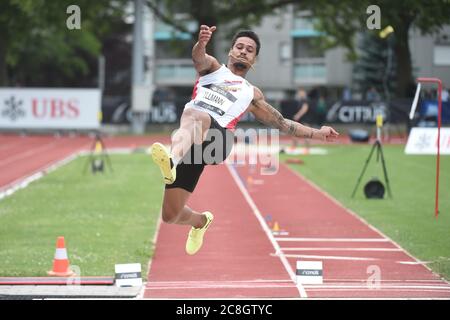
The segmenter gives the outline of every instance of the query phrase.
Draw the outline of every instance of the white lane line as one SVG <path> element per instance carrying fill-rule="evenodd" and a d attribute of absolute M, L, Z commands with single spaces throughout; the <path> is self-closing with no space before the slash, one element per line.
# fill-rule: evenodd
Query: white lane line
<path fill-rule="evenodd" d="M 313 259 L 334 260 L 340 260 L 361 261 L 376 261 L 381 260 L 377 258 L 361 257 L 355 257 L 335 256 L 331 256 L 325 255 L 327 256 L 319 255 L 300 255 L 286 254 L 284 255 L 288 258 L 308 258 Z"/>
<path fill-rule="evenodd" d="M 425 265 L 432 262 L 428 261 L 395 261 L 391 259 L 374 258 L 368 257 L 350 257 L 340 256 L 318 255 L 313 255 L 291 254 L 284 254 L 285 257 L 290 258 L 308 258 L 312 259 L 333 260 L 338 260 L 361 261 L 382 261 L 395 263 L 409 265 Z M 274 255 L 278 255 L 277 253 Z"/>
<path fill-rule="evenodd" d="M 211 289 L 232 288 L 230 289 L 239 288 L 249 289 L 268 288 L 279 288 L 283 289 L 288 288 L 296 288 L 296 285 L 294 283 L 284 284 L 261 284 L 257 285 L 253 284 L 224 284 L 216 283 L 218 284 L 202 285 L 198 284 L 188 285 L 184 285 L 164 286 L 166 285 L 160 286 L 154 285 L 145 287 L 145 290 L 158 290 L 163 289 L 167 290 L 172 289 Z"/>
<path fill-rule="evenodd" d="M 148 282 L 144 290 L 185 290 L 208 289 L 260 289 L 264 288 L 287 289 L 296 287 L 291 280 L 244 280 L 242 281 L 166 281 Z M 343 282 L 337 283 L 327 283 L 315 285 L 304 285 L 304 288 L 313 291 L 333 292 L 334 291 L 403 291 L 418 292 L 423 291 L 446 292 L 450 292 L 450 287 L 442 282 L 433 284 L 433 281 L 423 280 L 430 283 L 421 284 L 419 280 L 411 280 L 411 283 L 401 282 L 393 280 L 391 281 L 387 280 L 381 281 L 376 287 L 367 285 L 367 280 L 362 280 L 361 284 L 347 283 Z"/>
<path fill-rule="evenodd" d="M 252 286 L 257 285 L 273 285 L 278 284 L 282 286 L 293 285 L 291 279 L 283 280 L 264 280 L 235 280 L 213 281 L 161 281 L 147 282 L 146 287 L 162 287 L 169 288 L 173 286 L 179 287 L 182 286 L 192 287 L 199 286 L 231 285 L 248 285 Z M 386 280 L 380 279 L 381 286 L 400 286 L 404 287 L 411 286 L 430 286 L 450 289 L 449 285 L 439 280 Z M 324 283 L 319 286 L 330 287 L 351 286 L 362 287 L 367 286 L 367 279 L 328 279 L 324 278 Z M 316 288 L 320 285 L 304 285 L 304 287 L 310 286 Z"/>
<path fill-rule="evenodd" d="M 371 287 L 366 285 L 356 286 L 348 285 L 350 286 L 345 286 L 309 285 L 304 285 L 308 290 L 315 291 L 349 291 L 353 290 L 370 291 L 425 291 L 450 292 L 450 287 L 428 286 L 390 286 L 381 285 L 377 287 Z M 280 285 L 257 285 L 259 286 L 251 285 L 225 285 L 227 284 L 195 285 L 189 286 L 181 285 L 168 287 L 166 286 L 150 286 L 145 287 L 145 290 L 186 290 L 209 289 L 244 289 L 267 288 L 275 288 L 282 289 L 295 288 L 295 284 Z"/>
<path fill-rule="evenodd" d="M 365 282 L 355 283 L 348 283 L 344 282 L 336 283 L 327 283 L 326 281 L 320 285 L 303 285 L 307 288 L 309 286 L 313 287 L 322 286 L 331 288 L 336 287 L 366 287 L 370 288 L 379 287 L 383 287 L 381 288 L 388 287 L 396 286 L 405 287 L 433 287 L 442 288 L 450 290 L 450 286 L 444 283 L 431 283 L 433 282 L 428 283 L 412 282 L 408 283 L 402 282 L 380 282 L 376 284 L 372 283 L 373 282 L 367 283 L 367 279 Z"/>
<path fill-rule="evenodd" d="M 339 285 L 335 286 L 331 285 L 303 285 L 309 289 L 344 289 L 348 288 L 348 289 L 352 288 L 361 289 L 377 290 L 398 289 L 430 289 L 441 290 L 446 291 L 446 290 L 450 291 L 450 286 L 446 286 L 418 285 L 388 285 L 380 284 L 379 286 L 357 285 Z"/>
<path fill-rule="evenodd" d="M 396 263 L 408 265 L 422 265 L 426 266 L 426 265 L 431 263 L 434 261 L 422 261 L 416 260 L 418 261 L 396 261 Z"/>
<path fill-rule="evenodd" d="M 283 251 L 370 251 L 391 252 L 395 252 L 402 251 L 401 249 L 397 248 L 349 248 L 329 247 L 285 247 L 280 249 Z"/>
<path fill-rule="evenodd" d="M 148 283 L 148 279 L 150 276 L 151 268 L 153 260 L 151 257 L 148 263 L 147 272 L 146 278 L 147 282 L 144 282 L 141 289 L 139 293 L 136 297 L 136 299 L 143 299 L 145 294 L 145 291 L 149 282 Z M 154 236 L 152 240 L 152 244 L 154 244 L 155 252 L 156 250 L 156 246 L 162 222 L 162 217 L 160 214 L 157 223 L 156 230 Z"/>
<path fill-rule="evenodd" d="M 449 285 L 439 279 L 427 279 L 407 280 L 403 280 L 397 279 L 399 280 L 397 280 L 381 279 L 376 281 L 384 282 L 388 282 L 397 283 L 395 282 L 402 283 L 402 282 L 409 283 L 407 282 L 413 283 L 417 282 L 418 283 L 424 282 L 435 283 L 443 285 Z M 362 282 L 366 283 L 368 279 L 340 279 L 328 278 L 324 278 L 324 282 L 330 283 L 331 282 L 339 283 L 356 282 Z"/>
<path fill-rule="evenodd" d="M 443 290 L 431 289 L 389 289 L 385 290 L 381 289 L 374 289 L 368 290 L 370 289 L 356 288 L 344 288 L 324 289 L 320 289 L 308 288 L 308 290 L 310 290 L 314 292 L 341 292 L 348 291 L 352 292 L 356 291 L 367 292 L 372 292 L 376 293 L 384 291 L 391 292 L 404 292 L 417 293 L 434 292 L 445 293 L 447 292 Z M 413 298 L 422 299 L 422 297 L 418 296 L 416 297 L 402 298 L 398 298 L 399 299 L 408 299 Z M 382 298 L 383 300 L 386 299 L 392 299 L 392 296 L 387 298 Z M 428 297 L 428 299 L 434 300 L 440 298 L 430 298 Z M 427 298 L 427 297 L 423 297 L 424 299 Z M 393 298 L 393 299 L 397 299 L 397 298 Z M 356 298 L 359 299 L 361 298 Z"/>
<path fill-rule="evenodd" d="M 150 281 L 149 280 L 148 285 L 174 285 L 191 284 L 195 285 L 202 284 L 200 285 L 207 284 L 245 284 L 252 283 L 250 284 L 259 283 L 292 283 L 291 279 L 281 280 L 270 280 L 258 279 L 256 280 L 229 280 L 213 281 L 215 280 L 207 281 L 201 281 L 197 280 L 187 281 Z"/>
<path fill-rule="evenodd" d="M 389 242 L 389 240 L 388 239 L 380 238 L 297 238 L 293 237 L 291 238 L 275 238 L 276 241 L 293 242 Z"/>
<path fill-rule="evenodd" d="M 13 156 L 4 159 L 4 160 L 0 161 L 0 167 L 13 163 L 20 159 L 30 157 L 43 152 L 54 147 L 54 146 L 58 144 L 57 140 L 56 142 L 52 142 L 43 146 L 37 148 L 33 148 L 27 151 L 19 153 Z"/>
<path fill-rule="evenodd" d="M 237 173 L 235 168 L 228 164 L 225 164 L 227 168 L 234 180 L 253 212 L 266 234 L 279 257 L 282 263 L 289 275 L 293 283 L 295 283 L 301 297 L 306 298 L 307 296 L 306 292 L 304 288 L 300 283 L 296 284 L 296 275 L 289 262 L 286 258 L 281 251 L 279 246 L 272 233 L 261 214 L 253 200 L 250 196 L 248 192 L 245 188 L 242 182 Z"/>
<path fill-rule="evenodd" d="M 250 289 L 259 288 L 294 288 L 297 286 L 290 280 L 266 280 L 259 279 L 255 280 L 243 280 L 215 281 L 165 281 L 147 282 L 145 289 L 154 289 L 158 290 L 163 289 L 195 289 L 218 288 L 252 288 Z"/>
<path fill-rule="evenodd" d="M 67 164 L 79 156 L 77 153 L 72 153 L 72 154 L 61 160 L 55 162 L 55 163 L 45 166 L 34 173 L 32 175 L 21 178 L 6 186 L 5 189 L 0 188 L 0 200 L 6 197 L 11 195 L 17 191 L 25 188 L 31 183 L 41 178 L 45 175 Z"/>

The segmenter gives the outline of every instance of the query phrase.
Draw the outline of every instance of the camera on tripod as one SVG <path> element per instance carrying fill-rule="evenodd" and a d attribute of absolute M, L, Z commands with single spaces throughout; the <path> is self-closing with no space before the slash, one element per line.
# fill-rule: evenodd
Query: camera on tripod
<path fill-rule="evenodd" d="M 389 197 L 392 198 L 387 171 L 382 148 L 381 139 L 381 129 L 383 125 L 383 118 L 380 114 L 376 116 L 376 122 L 377 132 L 376 141 L 375 141 L 361 173 L 357 181 L 356 185 L 354 189 L 351 197 L 353 198 L 364 174 L 370 161 L 374 151 L 377 150 L 377 163 L 381 159 L 385 182 L 387 189 Z M 384 185 L 378 178 L 374 177 L 364 186 L 364 191 L 366 198 L 373 199 L 382 199 L 384 196 Z"/>
<path fill-rule="evenodd" d="M 89 164 L 90 164 L 91 171 L 94 175 L 98 172 L 104 173 L 106 168 L 106 163 L 107 163 L 112 173 L 112 166 L 104 143 L 101 137 L 99 132 L 96 132 L 94 140 L 90 150 L 90 154 L 87 162 L 83 171 L 85 173 Z"/>

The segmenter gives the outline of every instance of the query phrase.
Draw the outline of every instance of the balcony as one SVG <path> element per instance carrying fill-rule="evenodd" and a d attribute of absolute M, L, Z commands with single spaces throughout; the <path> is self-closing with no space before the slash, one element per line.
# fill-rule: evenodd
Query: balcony
<path fill-rule="evenodd" d="M 316 37 L 324 34 L 314 29 L 314 20 L 308 17 L 295 17 L 294 20 L 293 27 L 291 31 L 291 36 L 295 38 L 308 37 Z"/>
<path fill-rule="evenodd" d="M 186 32 L 182 32 L 169 25 L 157 20 L 155 28 L 154 37 L 155 40 L 169 40 L 174 39 L 187 40 L 191 39 L 191 34 Z M 184 27 L 190 32 L 195 32 L 197 29 L 197 23 L 194 21 L 190 21 L 186 20 L 179 23 Z"/>
<path fill-rule="evenodd" d="M 326 84 L 327 80 L 327 74 L 326 63 L 325 58 L 296 58 L 293 62 L 293 82 L 297 85 L 317 85 Z"/>
<path fill-rule="evenodd" d="M 194 68 L 193 63 L 191 59 L 156 59 L 156 64 L 155 81 L 157 85 L 187 85 L 192 86 L 196 79 L 196 72 Z"/>

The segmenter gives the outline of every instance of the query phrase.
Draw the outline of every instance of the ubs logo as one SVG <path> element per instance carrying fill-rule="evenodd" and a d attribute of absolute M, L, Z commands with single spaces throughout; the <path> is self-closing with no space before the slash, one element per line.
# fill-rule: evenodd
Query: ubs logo
<path fill-rule="evenodd" d="M 1 113 L 2 117 L 4 117 L 8 118 L 12 121 L 14 121 L 21 117 L 25 117 L 25 112 L 21 107 L 24 101 L 20 100 L 16 100 L 16 97 L 12 96 L 8 99 L 4 101 L 4 107 Z"/>

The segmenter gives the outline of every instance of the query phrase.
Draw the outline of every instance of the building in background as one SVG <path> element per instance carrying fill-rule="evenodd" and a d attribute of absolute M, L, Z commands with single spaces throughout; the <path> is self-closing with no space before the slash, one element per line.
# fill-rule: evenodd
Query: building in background
<path fill-rule="evenodd" d="M 247 77 L 250 82 L 262 89 L 268 101 L 281 110 L 283 101 L 293 100 L 295 92 L 300 88 L 306 89 L 311 100 L 318 101 L 320 97 L 324 98 L 329 109 L 339 100 L 363 100 L 367 95 L 355 81 L 355 64 L 347 60 L 347 50 L 341 47 L 320 51 L 315 45 L 320 39 L 321 35 L 314 27 L 314 19 L 308 11 L 296 11 L 292 5 L 263 18 L 260 25 L 251 28 L 260 36 L 262 47 L 254 69 L 249 72 Z M 196 40 L 191 37 L 198 32 L 198 26 L 180 7 L 180 12 L 174 14 L 175 20 L 190 32 L 181 32 L 157 19 L 155 25 L 153 34 L 155 42 L 154 81 L 155 87 L 151 122 L 176 123 L 186 102 L 190 99 L 196 75 L 191 58 L 192 47 Z M 422 36 L 419 31 L 412 29 L 410 43 L 414 74 L 441 78 L 445 84 L 450 84 L 450 25 L 435 36 Z M 214 35 L 215 55 L 221 63 L 226 63 L 231 39 L 228 28 L 220 26 Z M 409 102 L 405 101 L 401 108 L 406 108 Z M 385 92 L 378 87 L 378 91 L 382 96 Z M 249 114 L 244 120 L 252 119 Z"/>
<path fill-rule="evenodd" d="M 312 42 L 321 35 L 313 27 L 312 18 L 305 12 L 296 15 L 291 8 L 278 15 L 265 17 L 260 26 L 252 28 L 261 38 L 262 48 L 254 69 L 248 73 L 248 80 L 255 85 L 263 89 L 268 99 L 273 100 L 282 100 L 290 91 L 295 92 L 297 87 L 303 87 L 308 90 L 318 86 L 323 86 L 330 89 L 344 87 L 351 82 L 351 64 L 345 61 L 345 50 L 341 48 L 329 50 L 323 53 L 316 52 Z M 192 88 L 195 81 L 195 71 L 192 64 L 191 57 L 192 41 L 189 34 L 177 32 L 170 26 L 158 21 L 155 34 L 156 46 L 156 85 L 160 87 L 168 87 L 185 93 L 184 86 Z M 214 37 L 219 38 L 216 42 L 216 56 L 222 64 L 226 62 L 231 39 L 225 37 L 225 32 L 219 28 Z M 189 30 L 198 28 L 194 22 L 185 21 L 185 25 Z M 184 16 L 179 14 L 180 22 Z"/>
<path fill-rule="evenodd" d="M 353 64 L 346 59 L 346 50 L 342 48 L 336 48 L 321 52 L 315 48 L 314 41 L 319 41 L 320 33 L 313 28 L 313 19 L 308 12 L 294 12 L 293 7 L 289 7 L 263 19 L 260 25 L 252 28 L 260 37 L 263 46 L 254 69 L 248 73 L 248 80 L 255 85 L 263 89 L 269 100 L 280 100 L 285 98 L 299 87 L 309 90 L 316 88 L 326 89 L 329 98 L 334 99 L 340 98 L 345 88 L 352 88 L 352 78 Z M 158 87 L 178 91 L 182 94 L 187 94 L 195 82 L 195 74 L 190 55 L 193 41 L 187 33 L 175 32 L 173 28 L 159 21 L 156 24 L 155 38 L 156 42 L 156 65 L 155 82 Z M 411 33 L 410 43 L 414 72 L 418 74 L 442 78 L 444 83 L 450 83 L 450 27 L 446 27 L 438 36 L 422 36 L 417 30 Z M 216 56 L 222 64 L 226 62 L 231 39 L 227 38 L 223 29 L 219 28 L 213 37 L 218 38 L 216 42 Z M 193 21 L 186 20 L 186 16 L 181 13 L 176 17 L 191 31 L 199 28 Z M 361 98 L 366 94 L 360 93 Z"/>

